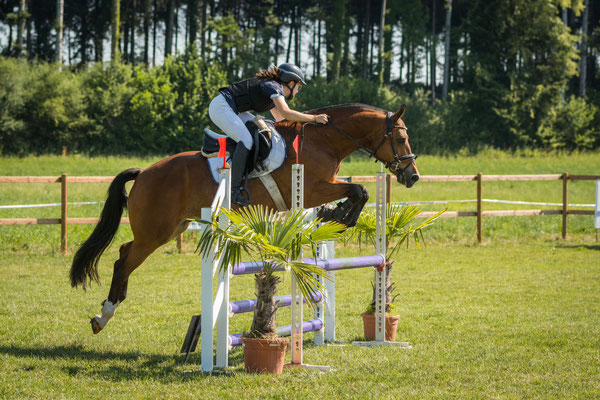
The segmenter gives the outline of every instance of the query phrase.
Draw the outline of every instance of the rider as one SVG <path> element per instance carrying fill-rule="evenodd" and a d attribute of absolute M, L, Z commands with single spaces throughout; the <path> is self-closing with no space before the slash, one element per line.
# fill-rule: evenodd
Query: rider
<path fill-rule="evenodd" d="M 284 119 L 295 122 L 314 122 L 322 124 L 327 123 L 329 117 L 325 114 L 312 115 L 291 110 L 284 99 L 291 100 L 299 91 L 302 86 L 306 84 L 303 73 L 299 67 L 290 63 L 283 63 L 277 67 L 273 66 L 267 70 L 260 71 L 255 77 L 235 83 L 219 89 L 220 94 L 213 99 L 209 106 L 209 115 L 211 119 L 221 130 L 238 143 L 232 161 L 231 201 L 237 205 L 244 206 L 250 203 L 242 194 L 240 187 L 249 152 L 253 144 L 253 138 L 244 124 L 255 117 L 248 111 L 263 112 L 269 110 L 277 122 Z"/>

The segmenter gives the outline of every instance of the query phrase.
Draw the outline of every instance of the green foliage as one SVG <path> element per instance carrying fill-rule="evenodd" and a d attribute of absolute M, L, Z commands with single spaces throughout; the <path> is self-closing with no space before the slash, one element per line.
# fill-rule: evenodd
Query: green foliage
<path fill-rule="evenodd" d="M 553 149 L 566 150 L 574 149 L 579 150 L 589 150 L 600 146 L 600 130 L 598 130 L 598 109 L 595 105 L 589 104 L 584 99 L 580 98 L 571 97 L 568 102 L 560 103 L 550 111 L 547 119 L 543 121 L 538 132 L 538 136 L 544 145 Z"/>
<path fill-rule="evenodd" d="M 321 284 L 315 279 L 315 275 L 325 277 L 325 271 L 312 264 L 299 261 L 302 249 L 307 245 L 313 248 L 313 257 L 316 257 L 316 242 L 335 239 L 341 236 L 339 232 L 343 230 L 343 225 L 335 222 L 328 222 L 319 226 L 319 220 L 306 221 L 306 210 L 298 210 L 292 211 L 282 216 L 277 211 L 261 206 L 250 206 L 235 210 L 221 209 L 221 213 L 216 213 L 210 222 L 210 229 L 204 230 L 198 244 L 198 251 L 204 255 L 208 255 L 217 246 L 222 269 L 227 269 L 229 265 L 240 262 L 243 254 L 257 256 L 264 264 L 264 273 L 271 276 L 277 268 L 283 268 L 290 271 L 296 278 L 299 287 L 309 303 L 314 302 L 309 293 L 321 289 Z M 222 213 L 231 221 L 227 226 L 221 227 L 217 219 Z"/>
<path fill-rule="evenodd" d="M 59 152 L 64 145 L 71 151 L 92 154 L 167 154 L 200 148 L 204 127 L 211 123 L 207 113 L 209 102 L 227 82 L 225 73 L 218 64 L 210 65 L 200 60 L 194 48 L 190 47 L 183 55 L 167 59 L 162 66 L 150 69 L 141 66 L 134 68 L 120 63 L 98 64 L 78 74 L 66 71 L 59 72 L 55 64 L 29 64 L 16 60 L 0 58 L 0 153 L 21 155 Z"/>
<path fill-rule="evenodd" d="M 81 94 L 79 77 L 67 71 L 61 73 L 55 65 L 48 64 L 32 65 L 19 60 L 0 58 L 0 149 L 1 153 L 22 155 L 32 153 L 36 154 L 59 151 L 62 146 L 69 144 L 88 123 L 83 110 L 83 99 Z"/>
<path fill-rule="evenodd" d="M 386 229 L 385 246 L 387 250 L 386 256 L 389 260 L 394 257 L 401 245 L 405 243 L 408 248 L 411 237 L 414 241 L 419 250 L 424 239 L 422 230 L 434 224 L 441 214 L 446 211 L 445 209 L 428 218 L 414 226 L 410 223 L 422 212 L 418 206 L 410 205 L 388 204 L 386 211 Z M 361 244 L 376 245 L 376 216 L 374 208 L 370 208 L 363 211 L 358 220 L 356 225 L 348 230 L 348 235 L 355 241 Z"/>

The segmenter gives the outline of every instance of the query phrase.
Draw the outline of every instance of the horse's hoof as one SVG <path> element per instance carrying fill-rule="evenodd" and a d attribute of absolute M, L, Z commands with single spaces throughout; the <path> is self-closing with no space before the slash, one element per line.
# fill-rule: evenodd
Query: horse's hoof
<path fill-rule="evenodd" d="M 90 320 L 90 321 L 92 328 L 94 334 L 98 334 L 103 328 L 100 324 L 97 319 L 97 317 L 95 317 Z"/>

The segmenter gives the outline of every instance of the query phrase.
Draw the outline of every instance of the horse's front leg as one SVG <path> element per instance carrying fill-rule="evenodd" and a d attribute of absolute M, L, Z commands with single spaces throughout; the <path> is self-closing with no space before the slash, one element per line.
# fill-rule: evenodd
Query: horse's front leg
<path fill-rule="evenodd" d="M 361 212 L 369 197 L 367 190 L 363 185 L 340 182 L 328 183 L 317 184 L 313 193 L 313 198 L 326 199 L 320 203 L 322 204 L 345 198 L 347 199 L 339 203 L 335 207 L 326 204 L 323 209 L 319 212 L 318 217 L 325 221 L 335 221 L 343 224 L 349 227 L 355 226 Z"/>

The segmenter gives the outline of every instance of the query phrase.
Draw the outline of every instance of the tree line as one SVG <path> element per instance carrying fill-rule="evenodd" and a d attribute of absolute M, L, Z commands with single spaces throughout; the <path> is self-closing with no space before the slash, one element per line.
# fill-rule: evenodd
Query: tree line
<path fill-rule="evenodd" d="M 402 101 L 408 103 L 407 123 L 412 123 L 411 143 L 417 143 L 425 151 L 448 151 L 485 146 L 502 148 L 535 147 L 562 149 L 592 149 L 600 146 L 599 86 L 600 8 L 593 0 L 295 0 L 0 0 L 0 52 L 5 59 L 0 66 L 0 91 L 17 90 L 11 94 L 0 98 L 0 151 L 8 154 L 32 151 L 15 148 L 13 137 L 46 136 L 46 150 L 69 138 L 72 147 L 85 151 L 150 153 L 197 148 L 202 129 L 187 123 L 209 124 L 204 108 L 220 84 L 247 77 L 272 64 L 291 61 L 304 68 L 311 83 L 293 105 L 305 109 L 347 102 L 361 102 L 393 109 Z M 16 111 L 27 102 L 13 99 L 18 91 L 25 97 L 45 88 L 44 79 L 72 80 L 83 98 L 79 127 L 59 128 L 60 124 L 37 120 L 33 109 Z M 151 109 L 164 106 L 163 90 L 168 86 L 172 96 L 173 113 L 200 90 L 206 92 L 196 101 L 195 118 L 173 115 L 167 110 L 145 116 L 162 144 L 156 148 L 137 139 L 132 111 L 143 96 Z M 120 125 L 106 124 L 114 115 L 90 114 L 89 77 L 99 75 L 106 76 L 105 89 L 112 92 L 126 88 L 119 118 L 129 126 L 127 133 Z M 202 89 L 181 83 L 172 72 L 175 65 L 193 75 Z M 102 145 L 94 146 L 82 139 L 91 122 Z M 108 139 L 127 137 L 131 145 L 118 147 Z M 30 69 L 29 77 L 23 77 L 21 90 L 9 86 L 19 81 L 23 69 Z M 123 87 L 107 78 L 117 70 Z M 51 95 L 52 103 L 64 101 L 66 95 L 41 94 Z M 47 115 L 50 121 L 59 121 L 61 117 Z M 182 138 L 193 131 L 193 141 Z M 52 68 L 64 69 L 54 77 Z M 35 127 L 44 127 L 44 132 L 34 132 Z M 21 144 L 27 148 L 28 138 Z M 188 71 L 195 66 L 199 72 Z"/>

